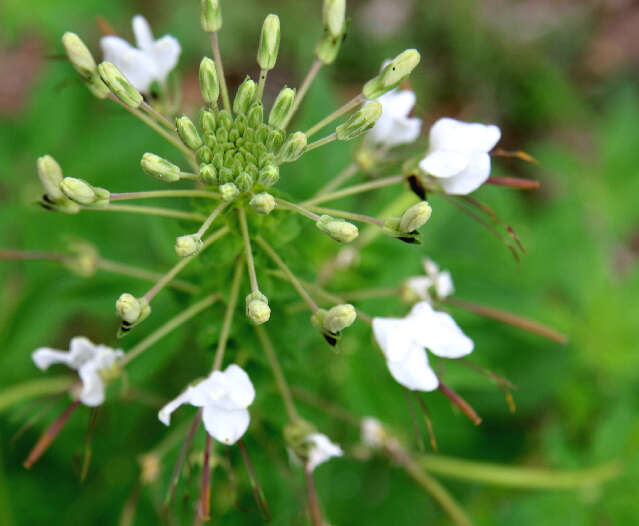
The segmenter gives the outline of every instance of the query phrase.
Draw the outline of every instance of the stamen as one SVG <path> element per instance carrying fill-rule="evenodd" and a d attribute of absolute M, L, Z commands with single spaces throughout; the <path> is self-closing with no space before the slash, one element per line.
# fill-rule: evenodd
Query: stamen
<path fill-rule="evenodd" d="M 417 440 L 418 448 L 420 452 L 424 452 L 425 450 L 423 439 L 421 434 L 410 395 L 410 391 L 406 388 L 403 389 L 406 401 L 406 404 L 409 409 L 410 416 L 414 434 Z"/>
<path fill-rule="evenodd" d="M 83 483 L 86 478 L 90 466 L 92 455 L 92 439 L 96 424 L 99 411 L 98 407 L 92 409 L 90 417 L 89 424 L 85 441 L 85 449 L 82 467 L 80 477 L 80 479 Z"/>
<path fill-rule="evenodd" d="M 238 445 L 249 476 L 253 494 L 260 517 L 268 523 L 271 519 L 269 507 L 255 470 L 243 440 L 239 439 Z"/>
<path fill-rule="evenodd" d="M 481 424 L 482 420 L 476 413 L 472 407 L 459 395 L 447 386 L 440 381 L 439 387 L 438 389 L 450 400 L 452 404 L 459 408 L 476 426 Z"/>
<path fill-rule="evenodd" d="M 206 432 L 206 439 L 204 451 L 204 456 L 202 472 L 202 479 L 199 512 L 199 516 L 202 521 L 206 521 L 210 520 L 210 483 L 211 475 L 210 464 L 211 442 L 211 436 Z"/>
<path fill-rule="evenodd" d="M 494 176 L 489 178 L 486 182 L 490 184 L 499 186 L 515 188 L 523 190 L 535 190 L 539 189 L 541 184 L 540 181 L 534 180 L 529 180 L 520 178 L 506 177 L 496 177 Z"/>
<path fill-rule="evenodd" d="M 520 150 L 516 151 L 508 151 L 501 149 L 496 149 L 490 154 L 496 157 L 517 158 L 526 162 L 534 164 L 539 166 L 539 162 L 529 154 L 525 152 Z"/>
<path fill-rule="evenodd" d="M 433 451 L 437 453 L 438 448 L 430 414 L 425 403 L 422 398 L 418 392 L 414 392 L 414 394 L 422 411 L 422 414 L 424 418 L 426 427 L 429 435 L 430 444 Z"/>

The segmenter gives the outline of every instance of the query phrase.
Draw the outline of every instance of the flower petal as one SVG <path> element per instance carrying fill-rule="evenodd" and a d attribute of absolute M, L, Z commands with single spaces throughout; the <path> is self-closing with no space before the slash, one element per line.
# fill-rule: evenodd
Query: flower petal
<path fill-rule="evenodd" d="M 409 278 L 406 282 L 406 285 L 410 291 L 414 294 L 420 299 L 426 301 L 430 300 L 430 296 L 429 289 L 433 286 L 433 282 L 430 277 L 424 276 L 418 276 Z"/>
<path fill-rule="evenodd" d="M 169 35 L 166 35 L 155 42 L 152 47 L 148 52 L 155 65 L 155 79 L 163 85 L 166 81 L 168 74 L 174 69 L 178 62 L 181 51 L 181 47 L 177 39 Z"/>
<path fill-rule="evenodd" d="M 411 390 L 432 391 L 438 387 L 439 381 L 429 364 L 426 351 L 418 345 L 413 344 L 403 359 L 398 361 L 387 360 L 387 365 L 392 376 L 397 382 Z"/>
<path fill-rule="evenodd" d="M 155 65 L 149 55 L 143 51 L 133 47 L 121 38 L 113 36 L 102 37 L 100 43 L 102 48 L 105 61 L 112 62 L 124 75 L 135 88 L 142 92 L 148 92 L 150 85 L 154 78 L 156 69 Z"/>
<path fill-rule="evenodd" d="M 192 404 L 192 389 L 190 386 L 187 390 L 171 401 L 162 407 L 158 413 L 158 418 L 163 424 L 168 426 L 170 423 L 171 414 L 178 408 L 182 405 L 187 403 Z"/>
<path fill-rule="evenodd" d="M 425 347 L 438 356 L 449 358 L 458 358 L 471 353 L 474 347 L 473 341 L 463 333 L 452 317 L 447 313 L 435 311 L 428 302 L 420 302 L 414 306 L 408 318 L 413 324 L 413 333 L 415 342 Z"/>
<path fill-rule="evenodd" d="M 335 457 L 343 456 L 343 451 L 341 447 L 331 441 L 326 435 L 319 433 L 315 433 L 307 436 L 307 441 L 312 444 L 309 453 L 308 461 L 306 466 L 309 471 L 313 471 L 317 466 Z"/>
<path fill-rule="evenodd" d="M 37 367 L 42 370 L 46 370 L 52 364 L 62 363 L 70 367 L 71 367 L 71 357 L 70 353 L 49 348 L 44 347 L 38 349 L 32 353 L 32 359 Z"/>
<path fill-rule="evenodd" d="M 449 178 L 461 173 L 469 166 L 469 160 L 467 156 L 456 151 L 450 150 L 432 150 L 425 158 L 421 160 L 419 166 L 425 172 L 439 178 Z"/>
<path fill-rule="evenodd" d="M 477 153 L 472 156 L 468 165 L 463 171 L 449 178 L 438 181 L 446 192 L 446 193 L 456 195 L 465 195 L 471 193 L 482 185 L 489 178 L 491 167 L 491 162 L 489 153 Z"/>
<path fill-rule="evenodd" d="M 90 407 L 95 407 L 101 405 L 105 399 L 105 384 L 100 376 L 97 362 L 89 362 L 80 367 L 78 372 L 82 383 L 82 389 L 79 396 L 80 401 L 84 404 Z"/>
<path fill-rule="evenodd" d="M 137 15 L 133 17 L 132 24 L 137 47 L 144 51 L 150 51 L 153 45 L 153 34 L 147 19 L 141 15 Z"/>
<path fill-rule="evenodd" d="M 421 132 L 422 121 L 418 118 L 403 118 L 401 119 L 396 119 L 393 127 L 386 139 L 385 144 L 390 147 L 413 142 L 418 138 Z"/>
<path fill-rule="evenodd" d="M 246 408 L 254 401 L 255 395 L 255 389 L 247 373 L 241 368 L 235 364 L 231 364 L 225 369 L 224 373 L 229 382 L 229 398 L 237 405 L 237 409 L 242 408 Z"/>
<path fill-rule="evenodd" d="M 436 280 L 435 285 L 436 292 L 439 298 L 444 299 L 453 294 L 455 291 L 451 273 L 447 270 L 439 273 Z"/>
<path fill-rule="evenodd" d="M 205 406 L 203 412 L 203 419 L 204 425 L 208 433 L 219 442 L 229 445 L 231 445 L 241 438 L 248 428 L 250 421 L 250 415 L 247 409 L 243 409 L 227 411 L 214 406 Z"/>
<path fill-rule="evenodd" d="M 431 128 L 429 136 L 430 148 L 432 151 L 441 150 L 454 150 L 459 151 L 458 148 L 460 143 L 459 139 L 459 135 L 463 127 L 463 123 L 452 118 L 444 117 L 435 122 Z"/>
<path fill-rule="evenodd" d="M 409 323 L 404 319 L 396 318 L 374 318 L 372 325 L 375 337 L 386 358 L 392 360 L 401 360 L 410 349 L 412 343 L 410 331 L 411 327 Z"/>

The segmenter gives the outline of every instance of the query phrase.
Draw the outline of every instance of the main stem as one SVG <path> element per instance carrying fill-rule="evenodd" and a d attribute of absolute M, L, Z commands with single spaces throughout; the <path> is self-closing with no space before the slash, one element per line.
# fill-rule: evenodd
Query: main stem
<path fill-rule="evenodd" d="M 296 113 L 299 108 L 313 81 L 317 75 L 323 64 L 322 62 L 316 59 L 313 63 L 302 83 L 298 91 L 294 100 L 293 105 L 284 121 L 282 128 L 285 130 Z"/>
<path fill-rule="evenodd" d="M 306 134 L 309 138 L 317 132 L 332 122 L 355 108 L 365 102 L 365 99 L 363 95 L 359 94 L 341 107 L 336 110 L 332 113 L 307 130 Z"/>
<path fill-rule="evenodd" d="M 213 54 L 215 63 L 224 107 L 228 112 L 232 111 L 225 77 L 219 45 L 218 36 L 216 32 L 210 33 Z"/>
<path fill-rule="evenodd" d="M 239 222 L 244 245 L 244 249 L 248 273 L 252 292 L 258 292 L 259 290 L 256 274 L 254 259 L 249 236 L 246 214 L 244 207 L 238 208 Z"/>
<path fill-rule="evenodd" d="M 235 310 L 237 304 L 242 276 L 243 261 L 241 259 L 237 261 L 230 292 L 229 299 L 226 310 L 214 361 L 213 370 L 220 370 L 222 364 L 227 343 L 231 328 Z"/>

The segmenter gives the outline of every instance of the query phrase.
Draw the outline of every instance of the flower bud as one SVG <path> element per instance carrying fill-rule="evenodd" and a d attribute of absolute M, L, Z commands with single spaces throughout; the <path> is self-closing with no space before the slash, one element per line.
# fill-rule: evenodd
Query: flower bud
<path fill-rule="evenodd" d="M 188 116 L 184 115 L 176 119 L 176 130 L 182 141 L 185 145 L 193 150 L 197 150 L 203 144 L 200 136 L 194 124 Z"/>
<path fill-rule="evenodd" d="M 200 113 L 200 126 L 205 134 L 215 134 L 216 130 L 217 122 L 216 117 L 214 112 L 206 109 L 202 109 Z"/>
<path fill-rule="evenodd" d="M 69 245 L 69 251 L 72 253 L 70 258 L 65 260 L 64 265 L 72 272 L 77 275 L 84 277 L 90 277 L 94 275 L 98 268 L 99 258 L 99 254 L 96 248 L 89 243 L 83 242 L 74 242 Z"/>
<path fill-rule="evenodd" d="M 196 255 L 201 250 L 203 243 L 199 235 L 195 234 L 181 236 L 176 238 L 175 247 L 174 247 L 176 252 L 179 257 L 186 257 Z"/>
<path fill-rule="evenodd" d="M 350 327 L 355 322 L 357 315 L 355 308 L 349 304 L 342 304 L 334 307 L 327 311 L 323 319 L 323 325 L 325 329 L 334 334 L 340 333 L 343 329 Z"/>
<path fill-rule="evenodd" d="M 204 57 L 200 64 L 199 77 L 202 96 L 205 102 L 210 105 L 215 106 L 219 97 L 220 90 L 219 85 L 216 68 L 214 61 L 208 57 Z"/>
<path fill-rule="evenodd" d="M 400 227 L 400 218 L 391 218 L 385 220 L 381 231 L 386 235 L 396 238 L 403 242 L 410 244 L 421 244 L 419 232 L 415 231 L 407 232 L 403 232 Z"/>
<path fill-rule="evenodd" d="M 216 32 L 220 30 L 222 26 L 222 14 L 219 0 L 201 0 L 201 23 L 202 27 L 205 32 Z"/>
<path fill-rule="evenodd" d="M 279 50 L 280 40 L 280 21 L 278 16 L 273 14 L 269 14 L 264 21 L 261 33 L 257 56 L 257 64 L 264 70 L 270 70 L 274 68 Z"/>
<path fill-rule="evenodd" d="M 421 58 L 419 52 L 414 49 L 410 49 L 403 52 L 387 64 L 383 69 L 378 76 L 372 79 L 365 84 L 362 92 L 365 97 L 370 100 L 375 100 L 385 93 L 397 87 L 405 81 L 419 63 Z"/>
<path fill-rule="evenodd" d="M 62 38 L 62 43 L 65 49 L 66 54 L 69 60 L 78 74 L 88 81 L 92 79 L 97 72 L 97 66 L 93 57 L 90 51 L 77 34 L 70 32 L 65 32 Z"/>
<path fill-rule="evenodd" d="M 254 182 L 253 178 L 245 170 L 237 176 L 234 181 L 239 191 L 243 193 L 246 192 L 253 186 Z"/>
<path fill-rule="evenodd" d="M 364 133 L 369 129 L 374 126 L 377 120 L 382 115 L 382 105 L 378 102 L 372 102 L 365 105 L 357 112 L 347 119 L 347 121 L 336 128 L 337 139 L 343 141 L 349 141 Z"/>
<path fill-rule="evenodd" d="M 346 0 L 324 0 L 323 7 L 323 22 L 325 27 L 332 36 L 340 36 L 344 31 L 345 20 Z"/>
<path fill-rule="evenodd" d="M 98 71 L 101 78 L 109 88 L 123 103 L 132 108 L 138 108 L 143 101 L 143 97 L 135 87 L 129 82 L 121 71 L 113 64 L 109 62 L 102 62 L 98 67 Z"/>
<path fill-rule="evenodd" d="M 261 103 L 253 103 L 250 108 L 248 114 L 247 119 L 247 123 L 250 128 L 255 129 L 259 127 L 263 122 L 264 112 L 263 107 Z M 243 121 L 239 117 L 236 121 L 236 125 L 244 126 Z M 246 129 L 243 129 L 241 133 L 245 133 Z"/>
<path fill-rule="evenodd" d="M 432 213 L 432 209 L 428 202 L 422 201 L 414 205 L 407 209 L 401 217 L 400 220 L 399 228 L 402 233 L 410 233 L 415 231 L 425 224 L 430 218 Z"/>
<path fill-rule="evenodd" d="M 307 145 L 307 135 L 299 131 L 289 135 L 280 149 L 277 156 L 277 159 L 280 164 L 297 161 L 303 154 Z"/>
<path fill-rule="evenodd" d="M 37 163 L 38 176 L 44 188 L 45 194 L 51 201 L 55 202 L 61 200 L 66 200 L 66 197 L 60 188 L 60 185 L 63 180 L 63 173 L 61 168 L 54 158 L 50 155 L 46 155 L 38 158 Z"/>
<path fill-rule="evenodd" d="M 258 179 L 258 183 L 267 186 L 274 186 L 279 180 L 279 168 L 272 164 L 268 164 L 261 169 L 259 173 Z"/>
<path fill-rule="evenodd" d="M 270 319 L 271 310 L 268 304 L 268 300 L 266 296 L 260 292 L 258 291 L 250 293 L 246 298 L 246 315 L 255 325 L 260 325 L 266 322 Z"/>
<path fill-rule="evenodd" d="M 267 215 L 274 209 L 276 204 L 274 197 L 270 194 L 266 192 L 263 192 L 256 195 L 251 199 L 249 204 L 255 211 L 257 213 L 261 215 Z"/>
<path fill-rule="evenodd" d="M 284 87 L 278 95 L 272 107 L 269 115 L 268 124 L 275 128 L 281 128 L 294 103 L 296 90 L 286 87 Z"/>
<path fill-rule="evenodd" d="M 237 115 L 246 114 L 254 98 L 257 88 L 256 83 L 248 76 L 240 85 L 233 103 L 233 112 Z"/>
<path fill-rule="evenodd" d="M 78 204 L 89 206 L 105 206 L 109 203 L 110 197 L 110 193 L 105 189 L 94 187 L 84 180 L 70 177 L 65 177 L 59 187 L 67 197 Z"/>
<path fill-rule="evenodd" d="M 181 170 L 178 166 L 152 153 L 146 152 L 141 159 L 141 166 L 145 173 L 151 176 L 166 182 L 174 182 L 180 179 Z"/>
<path fill-rule="evenodd" d="M 218 111 L 217 118 L 218 128 L 223 129 L 230 130 L 233 123 L 233 119 L 229 111 L 225 110 Z"/>
<path fill-rule="evenodd" d="M 143 298 L 137 298 L 130 294 L 125 293 L 120 296 L 116 302 L 116 313 L 122 322 L 118 336 L 122 336 L 131 330 L 132 327 L 140 323 L 150 315 L 151 309 L 148 301 Z"/>
<path fill-rule="evenodd" d="M 353 224 L 341 219 L 336 219 L 328 215 L 323 215 L 315 222 L 318 229 L 325 233 L 335 240 L 339 242 L 347 243 L 351 242 L 357 238 L 359 234 L 358 228 Z"/>
<path fill-rule="evenodd" d="M 85 85 L 94 96 L 99 99 L 106 99 L 111 93 L 110 89 L 103 81 L 100 76 L 96 73 L 90 81 L 85 81 Z"/>
<path fill-rule="evenodd" d="M 241 193 L 235 184 L 231 182 L 227 183 L 223 184 L 219 187 L 220 197 L 223 202 L 228 203 L 232 201 Z"/>
<path fill-rule="evenodd" d="M 216 186 L 218 183 L 217 169 L 213 165 L 209 164 L 205 164 L 200 167 L 199 173 L 202 180 L 205 185 L 212 186 Z"/>

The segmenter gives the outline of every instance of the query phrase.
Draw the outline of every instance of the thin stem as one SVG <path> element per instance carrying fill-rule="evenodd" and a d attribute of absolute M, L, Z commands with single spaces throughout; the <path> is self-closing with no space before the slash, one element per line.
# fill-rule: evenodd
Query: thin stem
<path fill-rule="evenodd" d="M 29 381 L 11 386 L 0 392 L 0 413 L 7 409 L 24 400 L 35 398 L 41 396 L 64 392 L 69 390 L 76 380 L 68 376 L 59 376 L 61 377 L 43 378 Z"/>
<path fill-rule="evenodd" d="M 509 187 L 524 190 L 536 190 L 540 188 L 541 183 L 536 180 L 530 180 L 521 178 L 505 177 L 498 177 L 494 176 L 489 178 L 486 182 L 489 184 L 506 187 Z"/>
<path fill-rule="evenodd" d="M 398 296 L 402 289 L 395 287 L 389 287 L 387 288 L 381 288 L 339 293 L 339 296 L 346 300 L 350 300 L 354 301 L 359 300 L 378 299 Z"/>
<path fill-rule="evenodd" d="M 203 464 L 200 503 L 200 507 L 199 511 L 201 520 L 206 522 L 206 521 L 210 520 L 210 493 L 211 485 L 210 487 L 211 477 L 210 461 L 211 449 L 211 436 L 206 432 L 206 439 L 205 443 Z"/>
<path fill-rule="evenodd" d="M 316 193 L 316 196 L 324 195 L 335 190 L 345 182 L 351 178 L 359 172 L 359 166 L 353 162 L 338 174 L 335 178 L 331 180 L 323 187 Z"/>
<path fill-rule="evenodd" d="M 204 221 L 207 217 L 198 213 L 187 212 L 176 210 L 157 207 L 151 207 L 131 205 L 108 205 L 103 207 L 81 207 L 82 210 L 106 211 L 117 212 L 124 212 L 156 216 L 168 217 L 172 218 L 189 220 L 199 222 Z"/>
<path fill-rule="evenodd" d="M 305 468 L 304 470 L 307 491 L 308 505 L 312 526 L 323 526 L 323 520 L 316 489 L 311 471 Z"/>
<path fill-rule="evenodd" d="M 337 139 L 337 133 L 335 132 L 323 138 L 308 144 L 305 150 L 307 152 L 323 146 L 332 142 Z"/>
<path fill-rule="evenodd" d="M 356 185 L 334 192 L 314 197 L 300 204 L 304 206 L 307 206 L 337 199 L 348 196 L 353 195 L 396 184 L 404 181 L 404 175 L 397 175 L 389 177 Z"/>
<path fill-rule="evenodd" d="M 216 32 L 210 34 L 213 55 L 216 67 L 217 74 L 224 107 L 228 112 L 232 111 L 226 82 L 218 40 L 218 36 Z"/>
<path fill-rule="evenodd" d="M 172 281 L 174 277 L 178 275 L 188 264 L 198 256 L 198 254 L 194 254 L 183 258 L 166 274 L 160 278 L 157 282 L 144 296 L 145 299 L 150 302 L 160 291 Z M 207 238 L 203 244 L 200 253 L 229 232 L 229 227 L 223 227 Z"/>
<path fill-rule="evenodd" d="M 268 73 L 269 70 L 261 69 L 259 79 L 258 87 L 255 98 L 256 101 L 261 103 L 263 96 L 264 91 Z"/>
<path fill-rule="evenodd" d="M 180 179 L 186 179 L 194 181 L 199 181 L 200 179 L 200 175 L 193 173 L 181 171 L 180 174 Z"/>
<path fill-rule="evenodd" d="M 0 260 L 14 260 L 18 261 L 37 260 L 54 261 L 63 263 L 72 259 L 72 256 L 63 253 L 42 251 L 29 251 L 8 249 L 6 250 L 0 250 Z"/>
<path fill-rule="evenodd" d="M 110 193 L 110 202 L 139 199 L 164 198 L 191 197 L 198 198 L 213 199 L 217 200 L 220 197 L 218 193 L 201 190 L 159 190 L 155 191 L 130 192 L 122 193 Z"/>
<path fill-rule="evenodd" d="M 255 327 L 258 338 L 265 352 L 268 361 L 273 373 L 278 389 L 283 400 L 286 411 L 290 421 L 295 421 L 300 418 L 296 409 L 291 391 L 282 371 L 281 367 L 271 341 L 264 327 L 260 325 Z"/>
<path fill-rule="evenodd" d="M 275 199 L 277 207 L 288 210 L 293 211 L 316 222 L 320 219 L 320 216 L 316 214 L 304 207 L 294 203 L 278 198 Z"/>
<path fill-rule="evenodd" d="M 158 122 L 164 125 L 171 131 L 175 131 L 175 124 L 169 119 L 164 115 L 147 103 L 144 100 L 141 104 L 141 108 L 148 114 Z"/>
<path fill-rule="evenodd" d="M 384 220 L 365 215 L 334 209 L 312 206 L 311 209 L 321 214 L 326 214 L 347 219 L 366 223 L 378 226 L 383 228 L 386 225 Z"/>
<path fill-rule="evenodd" d="M 365 102 L 365 97 L 361 94 L 359 94 L 341 107 L 336 110 L 332 113 L 307 130 L 306 133 L 307 137 L 310 137 L 332 122 Z"/>
<path fill-rule="evenodd" d="M 318 312 L 319 308 L 312 298 L 304 288 L 298 278 L 294 275 L 290 269 L 279 256 L 262 237 L 257 237 L 256 241 L 264 250 L 273 261 L 280 269 L 293 286 L 312 312 Z"/>
<path fill-rule="evenodd" d="M 214 221 L 227 205 L 227 203 L 220 203 L 213 211 L 208 217 L 198 230 L 196 236 L 201 239 L 201 238 L 206 232 L 210 227 Z"/>
<path fill-rule="evenodd" d="M 129 363 L 165 336 L 209 307 L 219 300 L 219 294 L 213 294 L 201 300 L 167 322 L 144 339 L 135 346 L 124 356 L 120 362 L 123 367 Z"/>
<path fill-rule="evenodd" d="M 251 289 L 252 292 L 259 292 L 259 288 L 257 280 L 254 259 L 249 236 L 246 214 L 244 207 L 238 208 L 239 222 L 243 240 L 245 256 Z"/>
<path fill-rule="evenodd" d="M 285 119 L 282 128 L 286 129 L 299 108 L 313 81 L 317 75 L 323 64 L 322 62 L 316 59 L 313 63 L 296 94 L 293 105 Z"/>
<path fill-rule="evenodd" d="M 440 381 L 438 389 L 450 400 L 452 404 L 459 408 L 476 426 L 481 424 L 482 420 L 471 406 L 459 395 L 445 384 Z"/>
<path fill-rule="evenodd" d="M 232 282 L 227 306 L 215 356 L 213 367 L 213 371 L 220 370 L 222 364 L 227 343 L 231 328 L 235 310 L 238 301 L 239 291 L 243 273 L 242 272 L 243 262 L 241 259 L 237 261 L 235 271 Z"/>

